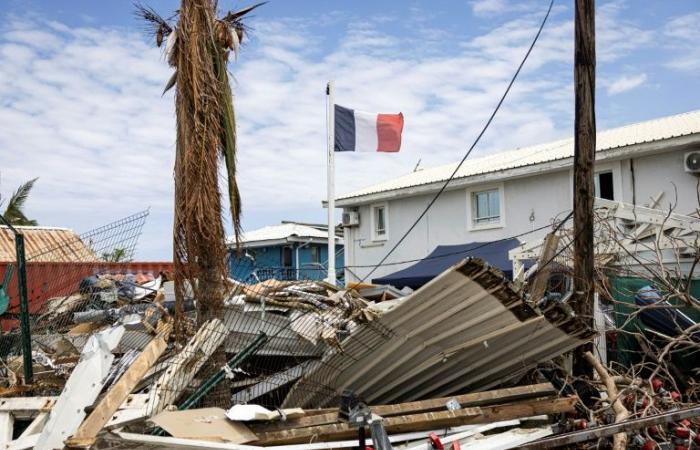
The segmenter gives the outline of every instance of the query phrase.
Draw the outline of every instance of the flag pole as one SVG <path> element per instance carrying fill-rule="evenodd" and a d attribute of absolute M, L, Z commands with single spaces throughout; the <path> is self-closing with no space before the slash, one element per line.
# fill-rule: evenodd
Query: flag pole
<path fill-rule="evenodd" d="M 334 159 L 334 145 L 335 141 L 334 130 L 335 126 L 334 111 L 334 80 L 328 82 L 326 91 L 327 99 L 327 178 L 327 195 L 328 217 L 328 264 L 327 281 L 332 284 L 336 284 L 335 259 L 335 205 L 334 178 L 335 174 Z"/>

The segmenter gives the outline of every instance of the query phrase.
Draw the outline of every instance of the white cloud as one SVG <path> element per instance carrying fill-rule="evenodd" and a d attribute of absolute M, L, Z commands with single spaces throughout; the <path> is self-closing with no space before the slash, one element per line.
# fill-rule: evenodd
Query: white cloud
<path fill-rule="evenodd" d="M 628 2 L 624 0 L 613 0 L 596 8 L 596 58 L 602 62 L 611 62 L 627 55 L 651 43 L 654 36 L 654 31 L 644 29 L 629 19 L 625 18 L 628 14 Z"/>
<path fill-rule="evenodd" d="M 507 0 L 475 0 L 471 2 L 472 11 L 476 15 L 488 15 L 492 14 L 501 13 L 507 10 L 508 6 Z"/>
<path fill-rule="evenodd" d="M 700 68 L 700 49 L 697 44 L 700 40 L 700 29 L 697 22 L 700 21 L 700 12 L 696 12 L 676 17 L 668 21 L 664 29 L 664 34 L 666 38 L 666 47 L 673 56 L 665 65 L 672 69 L 687 72 L 697 72 Z"/>
<path fill-rule="evenodd" d="M 607 91 L 608 95 L 614 95 L 629 91 L 634 89 L 644 84 L 647 80 L 647 75 L 644 73 L 632 76 L 624 75 L 618 78 L 611 82 L 607 86 Z"/>
<path fill-rule="evenodd" d="M 420 157 L 424 167 L 456 161 L 477 134 L 507 84 L 542 18 L 540 13 L 505 22 L 495 30 L 467 40 L 452 35 L 450 52 L 439 52 L 421 36 L 399 36 L 385 33 L 377 21 L 351 22 L 336 43 L 325 42 L 315 27 L 331 26 L 338 30 L 342 19 L 331 17 L 255 22 L 255 34 L 232 69 L 239 131 L 239 171 L 246 229 L 264 220 L 322 218 L 321 203 L 325 196 L 325 82 L 336 79 L 338 103 L 369 111 L 405 113 L 406 123 L 402 151 L 397 155 L 353 154 L 337 156 L 337 192 L 343 193 L 411 170 Z M 162 87 L 171 74 L 158 51 L 145 43 L 143 36 L 118 29 L 93 27 L 69 28 L 59 22 L 9 21 L 0 38 L 0 157 L 4 192 L 35 176 L 41 177 L 28 204 L 29 213 L 43 224 L 69 226 L 82 231 L 150 205 L 153 215 L 140 244 L 141 258 L 168 258 L 170 254 L 174 133 L 174 109 L 171 93 L 161 98 Z M 513 90 L 473 157 L 567 135 L 572 118 L 571 71 L 573 28 L 571 20 L 561 18 L 563 8 L 557 9 Z M 634 50 L 627 46 L 610 57 Z"/>
<path fill-rule="evenodd" d="M 473 14 L 479 17 L 485 17 L 498 15 L 506 13 L 532 11 L 547 5 L 540 2 L 536 2 L 520 0 L 473 0 L 469 2 L 471 7 Z"/>

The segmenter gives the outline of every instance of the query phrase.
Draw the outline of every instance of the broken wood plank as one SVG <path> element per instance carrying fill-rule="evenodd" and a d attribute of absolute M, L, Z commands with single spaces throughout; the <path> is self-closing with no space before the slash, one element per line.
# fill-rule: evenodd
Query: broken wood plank
<path fill-rule="evenodd" d="M 0 399 L 0 412 L 12 412 L 17 419 L 27 419 L 35 416 L 38 412 L 49 411 L 54 405 L 58 397 L 13 397 L 11 398 L 4 398 Z"/>
<path fill-rule="evenodd" d="M 228 328 L 218 319 L 211 319 L 202 326 L 197 333 L 171 362 L 166 370 L 156 381 L 153 391 L 152 412 L 157 413 L 176 401 L 182 392 L 189 384 L 208 359 L 223 342 L 228 335 Z"/>
<path fill-rule="evenodd" d="M 531 301 L 537 302 L 545 295 L 548 283 L 554 264 L 553 260 L 557 250 L 560 238 L 554 233 L 548 233 L 543 240 L 543 245 L 538 263 L 539 267 L 532 282 L 529 292 Z"/>
<path fill-rule="evenodd" d="M 167 348 L 167 343 L 170 327 L 164 333 L 155 337 L 151 341 L 137 357 L 117 382 L 100 401 L 93 411 L 80 426 L 74 435 L 65 442 L 68 447 L 89 447 L 94 444 L 95 438 L 100 431 L 109 421 L 141 379 Z"/>
<path fill-rule="evenodd" d="M 104 435 L 103 439 L 107 442 L 120 444 L 120 446 L 138 443 L 143 445 L 139 447 L 150 448 L 194 450 L 203 449 L 242 450 L 266 450 L 262 447 L 254 445 L 223 443 L 201 440 L 179 438 L 121 432 L 115 432 L 117 433 Z"/>
<path fill-rule="evenodd" d="M 460 409 L 460 410 L 424 413 L 384 418 L 383 424 L 388 433 L 394 433 L 408 431 L 417 431 L 471 424 L 479 424 L 544 414 L 549 414 L 574 411 L 577 397 L 567 397 L 552 400 L 548 399 L 501 405 Z M 256 432 L 259 438 L 259 444 L 266 445 L 292 444 L 323 440 L 334 440 L 350 438 L 356 435 L 357 430 L 349 424 L 343 423 L 265 433 Z"/>
<path fill-rule="evenodd" d="M 549 382 L 539 384 L 494 390 L 448 397 L 409 402 L 392 405 L 385 405 L 371 406 L 370 408 L 373 413 L 385 418 L 398 415 L 404 415 L 425 412 L 445 410 L 447 402 L 454 399 L 463 407 L 469 407 L 511 402 L 526 399 L 555 396 L 558 392 Z M 257 432 L 270 432 L 293 428 L 300 428 L 330 424 L 338 422 L 338 409 L 330 409 L 314 415 L 309 415 L 309 410 L 306 417 L 279 422 L 257 425 L 252 428 Z"/>

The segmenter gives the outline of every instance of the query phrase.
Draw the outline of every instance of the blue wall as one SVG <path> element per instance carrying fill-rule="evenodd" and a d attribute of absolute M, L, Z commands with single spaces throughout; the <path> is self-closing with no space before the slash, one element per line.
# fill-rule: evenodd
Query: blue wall
<path fill-rule="evenodd" d="M 254 271 L 260 281 L 272 278 L 280 280 L 288 280 L 301 279 L 320 280 L 326 277 L 326 267 L 328 256 L 327 246 L 323 244 L 315 244 L 291 243 L 286 245 L 241 249 L 240 256 L 235 249 L 229 250 L 229 270 L 232 278 L 241 281 L 252 283 L 256 282 Z M 338 278 L 343 277 L 344 258 L 343 245 L 336 245 L 336 269 Z M 285 246 L 291 248 L 291 265 L 286 268 L 283 263 L 283 250 Z M 312 248 L 318 249 L 320 256 L 320 264 L 312 262 Z M 299 254 L 299 269 L 296 265 L 297 247 Z M 245 257 L 246 253 L 252 257 Z"/>

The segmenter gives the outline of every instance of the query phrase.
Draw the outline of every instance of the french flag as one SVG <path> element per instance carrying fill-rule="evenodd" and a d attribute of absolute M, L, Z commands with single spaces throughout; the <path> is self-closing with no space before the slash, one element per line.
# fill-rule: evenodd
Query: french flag
<path fill-rule="evenodd" d="M 401 137 L 404 123 L 403 114 L 384 114 L 370 113 L 351 109 L 338 105 L 334 105 L 335 122 L 334 126 L 335 134 L 335 152 L 351 151 L 362 152 L 399 152 L 401 144 Z"/>

